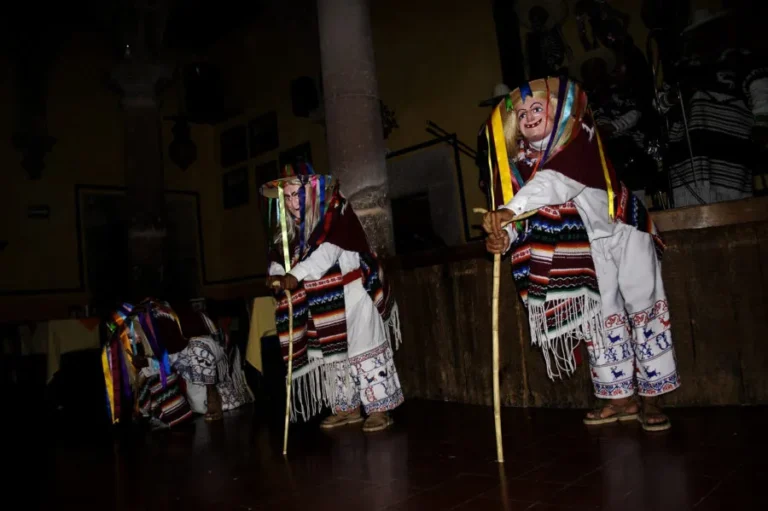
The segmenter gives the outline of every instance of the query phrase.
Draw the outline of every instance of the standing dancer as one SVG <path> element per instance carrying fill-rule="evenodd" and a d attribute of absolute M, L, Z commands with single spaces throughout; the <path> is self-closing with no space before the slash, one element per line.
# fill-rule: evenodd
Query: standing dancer
<path fill-rule="evenodd" d="M 672 345 L 669 311 L 661 276 L 660 258 L 664 246 L 643 204 L 617 180 L 587 107 L 587 96 L 574 81 L 552 78 L 532 81 L 515 90 L 494 109 L 486 129 L 494 187 L 493 197 L 499 210 L 485 214 L 483 227 L 489 235 L 485 246 L 493 254 L 505 253 L 512 247 L 513 273 L 521 296 L 528 309 L 532 341 L 543 350 L 550 378 L 572 374 L 576 366 L 576 346 L 583 340 L 587 347 L 595 395 L 609 402 L 586 416 L 584 422 L 590 425 L 639 419 L 647 431 L 668 430 L 670 423 L 653 398 L 676 389 L 680 384 Z M 515 217 L 537 210 L 537 214 L 524 222 L 507 223 Z M 642 407 L 633 399 L 636 393 L 643 397 Z"/>
<path fill-rule="evenodd" d="M 284 169 L 287 176 L 266 184 L 261 189 L 263 195 L 270 200 L 270 211 L 277 210 L 279 228 L 270 253 L 267 286 L 291 291 L 293 308 L 293 394 L 292 419 L 299 415 L 306 419 L 321 411 L 324 406 L 329 406 L 333 413 L 320 424 L 322 428 L 329 429 L 365 421 L 362 429 L 368 433 L 386 429 L 393 424 L 388 412 L 400 405 L 404 399 L 393 359 L 393 351 L 400 343 L 398 311 L 382 269 L 351 206 L 341 194 L 335 177 L 314 174 L 310 165 L 301 164 L 297 175 L 289 165 Z M 283 297 L 276 307 L 276 325 L 286 361 L 288 350 L 288 301 Z M 392 332 L 395 338 L 395 347 L 391 343 Z M 361 407 L 368 417 L 363 419 Z"/>

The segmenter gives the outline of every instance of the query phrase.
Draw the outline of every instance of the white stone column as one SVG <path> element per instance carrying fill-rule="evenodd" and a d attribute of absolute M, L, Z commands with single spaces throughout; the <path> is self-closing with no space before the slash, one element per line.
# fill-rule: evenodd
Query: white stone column
<path fill-rule="evenodd" d="M 139 14 L 136 26 L 127 27 L 134 37 L 129 38 L 134 46 L 126 45 L 124 57 L 112 74 L 112 79 L 122 92 L 122 100 L 124 128 L 124 169 L 125 183 L 128 189 L 128 205 L 125 218 L 127 224 L 133 277 L 131 293 L 133 299 L 141 299 L 150 296 L 161 297 L 164 293 L 163 276 L 165 259 L 166 223 L 164 169 L 161 130 L 161 115 L 158 103 L 157 93 L 164 81 L 170 80 L 170 70 L 158 61 L 149 48 L 158 44 L 158 34 L 144 33 L 144 20 L 152 15 L 159 21 L 164 21 L 163 11 L 155 4 L 152 9 L 137 1 L 136 10 Z"/>
<path fill-rule="evenodd" d="M 394 249 L 382 123 L 370 19 L 369 0 L 317 0 L 325 114 L 330 172 L 340 178 L 342 190 L 354 207 L 375 250 L 384 256 L 393 254 Z"/>

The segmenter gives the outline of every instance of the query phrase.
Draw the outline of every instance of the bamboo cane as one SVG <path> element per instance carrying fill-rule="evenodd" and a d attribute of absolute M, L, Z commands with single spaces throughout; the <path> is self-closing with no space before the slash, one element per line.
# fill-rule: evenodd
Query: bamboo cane
<path fill-rule="evenodd" d="M 495 430 L 497 453 L 497 462 L 504 463 L 503 445 L 501 423 L 500 388 L 499 379 L 499 328 L 498 323 L 499 311 L 500 278 L 501 258 L 500 254 L 494 254 L 493 281 L 492 304 L 492 349 L 493 393 L 494 415 Z M 502 224 L 502 227 L 510 223 L 527 218 L 536 213 L 535 210 L 515 217 L 511 220 Z M 480 208 L 475 208 L 473 212 L 485 214 L 487 210 Z"/>
<path fill-rule="evenodd" d="M 528 218 L 536 214 L 539 210 L 533 210 L 528 212 L 518 215 L 514 217 L 510 220 L 506 221 L 501 224 L 502 228 L 511 223 L 523 220 Z M 473 208 L 473 213 L 484 214 L 488 213 L 488 210 L 481 208 Z"/>
<path fill-rule="evenodd" d="M 497 462 L 504 463 L 501 423 L 499 371 L 499 329 L 498 325 L 499 309 L 501 254 L 494 254 L 493 282 L 492 305 L 492 355 L 494 418 L 497 453 Z M 536 214 L 536 209 L 514 217 L 510 220 L 502 223 L 502 227 L 514 222 L 528 218 Z M 482 208 L 474 208 L 473 212 L 484 214 L 489 212 Z"/>
<path fill-rule="evenodd" d="M 288 301 L 288 311 L 289 315 L 288 326 L 289 345 L 288 354 L 288 366 L 286 388 L 286 405 L 284 427 L 283 455 L 287 456 L 289 421 L 291 406 L 292 376 L 293 341 L 293 313 L 292 296 L 289 290 L 285 289 L 285 294 Z"/>
<path fill-rule="evenodd" d="M 501 423 L 500 404 L 499 365 L 499 332 L 498 323 L 499 301 L 500 277 L 501 255 L 496 253 L 494 256 L 493 281 L 492 310 L 492 349 L 493 371 L 494 416 L 497 454 L 497 461 L 504 464 Z"/>

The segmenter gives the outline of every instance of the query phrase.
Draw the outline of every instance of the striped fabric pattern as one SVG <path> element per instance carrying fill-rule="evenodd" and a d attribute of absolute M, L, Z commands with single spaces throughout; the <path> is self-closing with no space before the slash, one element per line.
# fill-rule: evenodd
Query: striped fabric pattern
<path fill-rule="evenodd" d="M 750 135 L 753 122 L 752 114 L 743 99 L 717 92 L 697 91 L 690 100 L 688 119 L 691 142 L 694 157 L 692 166 L 683 123 L 679 121 L 673 125 L 670 135 L 670 173 L 672 186 L 676 188 L 699 181 L 709 182 L 713 185 L 748 193 L 752 190 L 751 170 L 755 164 L 755 147 Z"/>
<path fill-rule="evenodd" d="M 548 330 L 551 334 L 558 314 L 557 305 L 568 300 L 586 293 L 593 295 L 599 299 L 599 290 L 587 232 L 573 202 L 569 202 L 562 205 L 542 208 L 528 222 L 527 230 L 519 239 L 512 255 L 513 274 L 520 295 L 526 305 L 533 303 L 547 306 L 547 320 Z"/>
<path fill-rule="evenodd" d="M 683 120 L 669 92 L 662 95 L 658 106 L 661 111 L 673 114 L 673 123 L 670 133 L 669 157 L 670 173 L 673 188 L 679 188 L 696 183 L 708 183 L 711 187 L 748 195 L 752 193 L 752 173 L 758 162 L 759 153 L 757 145 L 752 141 L 751 134 L 765 91 L 755 85 L 768 75 L 768 67 L 762 58 L 746 50 L 728 49 L 715 59 L 707 60 L 694 57 L 683 61 L 679 64 L 694 90 L 685 99 L 685 104 L 691 145 L 689 149 Z M 714 202 L 718 198 L 703 196 L 705 201 Z"/>
<path fill-rule="evenodd" d="M 575 349 L 581 341 L 601 336 L 602 320 L 600 293 L 587 232 L 573 201 L 561 205 L 540 208 L 535 216 L 526 221 L 524 229 L 516 241 L 512 257 L 512 267 L 517 289 L 528 311 L 532 343 L 542 348 L 550 378 L 572 374 L 576 367 Z"/>
<path fill-rule="evenodd" d="M 308 281 L 304 284 L 308 296 L 309 308 L 315 333 L 315 338 L 311 340 L 310 349 L 321 349 L 323 356 L 347 352 L 346 320 L 343 276 L 337 265 L 323 279 L 316 281 Z"/>
<path fill-rule="evenodd" d="M 292 295 L 293 311 L 293 370 L 300 375 L 303 369 L 307 369 L 311 361 L 347 352 L 346 318 L 345 309 L 343 276 L 337 264 L 322 278 L 315 281 L 303 281 L 303 288 L 299 289 Z M 281 345 L 283 358 L 287 363 L 289 347 L 288 300 L 284 297 L 277 303 L 276 314 L 276 326 Z"/>
<path fill-rule="evenodd" d="M 168 376 L 165 387 L 158 375 L 151 376 L 143 384 L 139 392 L 137 406 L 144 416 L 156 418 L 170 428 L 192 418 L 192 410 L 181 388 L 178 373 L 173 373 Z"/>

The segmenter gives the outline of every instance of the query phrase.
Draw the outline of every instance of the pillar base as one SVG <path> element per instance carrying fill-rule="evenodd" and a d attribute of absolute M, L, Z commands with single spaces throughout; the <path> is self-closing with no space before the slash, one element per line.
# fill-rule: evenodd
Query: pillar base
<path fill-rule="evenodd" d="M 368 238 L 369 244 L 380 258 L 385 258 L 394 255 L 394 241 L 391 210 L 387 193 L 387 185 L 381 185 L 362 189 L 347 198 L 354 209 Z"/>

